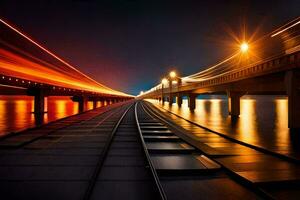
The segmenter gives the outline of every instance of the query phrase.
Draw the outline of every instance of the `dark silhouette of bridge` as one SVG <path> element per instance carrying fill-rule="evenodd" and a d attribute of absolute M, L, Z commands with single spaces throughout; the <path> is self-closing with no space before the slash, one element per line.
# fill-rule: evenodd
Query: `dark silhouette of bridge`
<path fill-rule="evenodd" d="M 0 19 L 0 95 L 28 95 L 34 97 L 34 113 L 44 113 L 44 109 L 45 97 L 50 96 L 72 96 L 72 100 L 79 102 L 79 111 L 85 111 L 87 108 L 88 101 L 93 101 L 94 109 L 99 101 L 111 103 L 128 100 L 133 98 L 133 96 L 114 90 L 101 84 L 79 71 L 73 66 L 44 47 L 36 42 L 28 36 L 3 20 Z"/>
<path fill-rule="evenodd" d="M 300 18 L 297 18 L 269 34 L 266 35 L 261 39 L 250 44 L 249 51 L 252 45 L 254 52 L 260 56 L 251 57 L 250 51 L 247 55 L 244 51 L 238 52 L 229 58 L 207 69 L 186 77 L 179 77 L 174 74 L 163 80 L 162 83 L 156 86 L 139 96 L 139 98 L 153 98 L 163 102 L 168 101 L 171 106 L 176 99 L 177 105 L 181 107 L 183 95 L 188 97 L 188 105 L 191 110 L 194 110 L 196 106 L 196 97 L 200 94 L 227 94 L 228 98 L 228 106 L 229 114 L 233 116 L 239 116 L 240 112 L 240 98 L 244 95 L 288 95 L 288 106 L 289 128 L 300 128 L 300 34 Z"/>

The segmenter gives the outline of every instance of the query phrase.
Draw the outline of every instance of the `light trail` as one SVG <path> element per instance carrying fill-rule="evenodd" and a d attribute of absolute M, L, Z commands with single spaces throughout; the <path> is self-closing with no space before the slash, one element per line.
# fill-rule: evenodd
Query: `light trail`
<path fill-rule="evenodd" d="M 54 85 L 76 89 L 80 88 L 86 90 L 96 92 L 100 92 L 104 93 L 111 92 L 104 89 L 100 89 L 92 86 L 88 84 L 83 83 L 79 80 L 72 78 L 72 79 L 68 76 L 44 66 L 38 64 L 25 59 L 19 56 L 5 50 L 0 49 L 0 64 L 1 72 L 11 76 L 16 76 L 20 78 L 27 79 L 38 82 L 46 83 Z"/>
<path fill-rule="evenodd" d="M 274 34 L 271 35 L 271 37 L 275 37 L 275 36 L 280 34 L 295 26 L 299 24 L 300 24 L 300 20 L 295 23 L 279 31 Z"/>
<path fill-rule="evenodd" d="M 227 62 L 228 62 L 240 54 L 240 52 L 236 52 L 236 53 L 220 62 L 204 70 L 197 73 L 193 74 L 189 76 L 184 77 L 181 79 L 185 82 L 194 82 L 203 81 L 203 79 L 201 79 L 201 75 L 203 77 L 205 74 L 213 70 L 218 68 L 220 66 Z"/>
<path fill-rule="evenodd" d="M 54 63 L 60 62 L 62 65 L 54 65 L 42 59 L 36 57 L 32 55 L 28 52 L 25 52 L 12 44 L 7 43 L 2 39 L 0 42 L 14 51 L 12 52 L 0 47 L 0 69 L 2 73 L 8 75 L 48 84 L 52 84 L 58 86 L 64 87 L 95 92 L 125 96 L 132 96 L 112 89 L 99 83 L 93 79 L 78 70 L 70 64 L 41 45 L 22 32 L 5 21 L 0 18 L 0 22 L 21 37 L 26 39 L 30 44 L 35 46 L 42 50 L 42 51 L 56 59 L 57 61 L 54 60 Z M 19 52 L 18 54 L 14 52 Z"/>

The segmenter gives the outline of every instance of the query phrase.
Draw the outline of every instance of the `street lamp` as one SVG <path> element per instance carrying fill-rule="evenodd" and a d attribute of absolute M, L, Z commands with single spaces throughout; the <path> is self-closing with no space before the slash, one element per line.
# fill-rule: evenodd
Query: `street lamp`
<path fill-rule="evenodd" d="M 168 80 L 165 78 L 163 78 L 161 82 L 162 84 L 163 85 L 164 85 L 168 83 Z"/>
<path fill-rule="evenodd" d="M 169 74 L 169 75 L 171 78 L 175 78 L 177 75 L 175 71 L 171 71 Z"/>
<path fill-rule="evenodd" d="M 164 106 L 164 90 L 163 92 L 164 88 L 164 85 L 168 83 L 168 79 L 164 78 L 163 78 L 161 82 L 162 87 L 161 85 L 162 97 L 162 103 Z"/>
<path fill-rule="evenodd" d="M 243 42 L 240 47 L 242 53 L 244 53 L 248 51 L 249 50 L 249 46 L 248 43 L 244 42 Z"/>

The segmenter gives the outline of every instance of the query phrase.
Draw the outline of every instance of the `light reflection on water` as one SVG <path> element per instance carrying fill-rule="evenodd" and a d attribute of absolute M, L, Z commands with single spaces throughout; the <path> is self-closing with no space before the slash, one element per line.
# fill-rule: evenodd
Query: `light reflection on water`
<path fill-rule="evenodd" d="M 170 108 L 168 102 L 163 107 L 185 118 L 218 132 L 226 134 L 236 139 L 252 144 L 268 148 L 273 150 L 278 150 L 282 153 L 291 153 L 292 144 L 291 135 L 288 126 L 288 101 L 286 97 L 266 96 L 246 96 L 241 99 L 240 105 L 241 113 L 239 117 L 234 119 L 229 116 L 228 113 L 227 99 L 223 96 L 218 96 L 211 99 L 205 95 L 205 99 L 201 98 L 196 100 L 196 108 L 194 112 L 190 112 L 188 106 L 187 99 L 183 99 L 183 105 L 179 108 L 175 102 Z M 150 101 L 158 105 L 158 101 Z"/>
<path fill-rule="evenodd" d="M 33 113 L 34 107 L 34 102 L 32 97 L 22 96 L 0 96 L 0 136 L 8 133 L 17 131 L 32 127 L 41 122 L 36 119 Z M 70 97 L 49 97 L 45 99 L 45 110 L 48 111 L 44 115 L 42 122 L 46 123 L 71 115 L 78 114 L 78 103 L 71 101 Z M 89 102 L 88 109 L 92 109 L 94 104 Z"/>

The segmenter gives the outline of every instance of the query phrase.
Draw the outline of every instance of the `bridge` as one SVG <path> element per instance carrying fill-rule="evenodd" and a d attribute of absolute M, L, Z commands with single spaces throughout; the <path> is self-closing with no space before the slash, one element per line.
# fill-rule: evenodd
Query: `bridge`
<path fill-rule="evenodd" d="M 257 41 L 250 43 L 243 43 L 240 50 L 233 55 L 217 64 L 195 74 L 184 77 L 179 77 L 175 72 L 171 72 L 168 77 L 162 80 L 161 84 L 158 85 L 138 96 L 142 99 L 150 98 L 159 100 L 163 105 L 167 100 L 171 106 L 175 102 L 181 107 L 183 95 L 188 97 L 188 105 L 191 110 L 195 109 L 197 96 L 201 94 L 226 94 L 228 98 L 228 108 L 229 114 L 233 117 L 239 116 L 240 112 L 240 98 L 244 95 L 287 95 L 288 99 L 288 124 L 289 128 L 296 129 L 300 128 L 300 39 L 300 18 L 297 18 L 263 37 Z"/>
<path fill-rule="evenodd" d="M 98 101 L 109 101 L 113 104 L 68 117 L 37 127 L 0 137 L 0 190 L 2 199 L 163 199 L 194 199 L 204 194 L 207 199 L 252 199 L 298 199 L 300 192 L 299 188 L 300 180 L 300 155 L 247 143 L 214 131 L 169 112 L 164 112 L 148 102 L 133 100 L 133 96 L 117 91 L 99 83 L 83 73 L 5 21 L 0 20 L 0 95 L 29 95 L 34 97 L 34 113 L 39 114 L 44 112 L 45 96 L 71 96 L 73 101 L 79 102 L 80 111 L 86 111 L 88 101 L 93 101 L 94 109 Z M 228 98 L 229 113 L 236 118 L 240 113 L 240 98 L 247 94 L 279 94 L 288 96 L 289 128 L 299 128 L 300 122 L 300 50 L 299 18 L 266 35 L 262 40 L 242 44 L 241 50 L 217 64 L 190 76 L 180 77 L 174 70 L 158 85 L 140 95 L 137 99 L 153 98 L 173 105 L 175 98 L 177 103 L 181 107 L 184 95 L 188 97 L 188 105 L 191 110 L 196 109 L 196 97 L 200 94 L 227 94 Z"/>
<path fill-rule="evenodd" d="M 5 21 L 0 19 L 0 95 L 28 95 L 34 97 L 34 113 L 39 114 L 44 113 L 45 97 L 52 96 L 72 96 L 72 100 L 78 102 L 80 113 L 87 110 L 88 101 L 93 101 L 93 107 L 95 108 L 98 101 L 105 101 L 109 104 L 122 101 L 128 100 L 133 98 L 133 96 L 117 91 L 99 83 L 78 70 L 70 64 L 50 51 L 16 28 Z"/>

